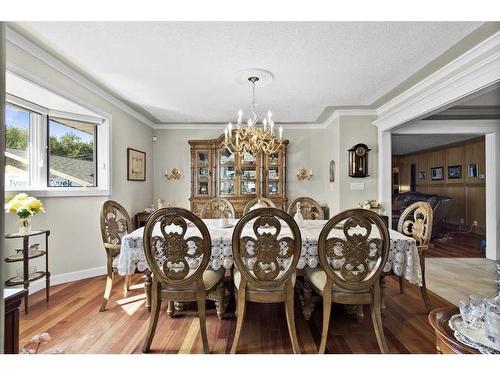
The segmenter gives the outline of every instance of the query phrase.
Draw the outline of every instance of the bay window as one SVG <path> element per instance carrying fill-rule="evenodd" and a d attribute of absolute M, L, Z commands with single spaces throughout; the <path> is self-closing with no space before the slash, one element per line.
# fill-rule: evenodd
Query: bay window
<path fill-rule="evenodd" d="M 8 193 L 21 191 L 40 196 L 103 195 L 108 195 L 110 187 L 109 156 L 109 134 L 110 118 L 99 115 L 76 103 L 10 73 L 7 73 L 7 87 L 5 150 L 5 189 Z"/>

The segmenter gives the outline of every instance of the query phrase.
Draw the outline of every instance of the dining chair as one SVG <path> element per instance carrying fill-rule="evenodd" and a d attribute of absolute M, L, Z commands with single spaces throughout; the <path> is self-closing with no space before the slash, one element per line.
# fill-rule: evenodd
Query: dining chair
<path fill-rule="evenodd" d="M 433 218 L 433 213 L 432 206 L 427 202 L 415 202 L 404 210 L 400 217 L 398 224 L 398 232 L 411 237 L 416 241 L 420 262 L 422 277 L 422 285 L 420 288 L 423 299 L 428 313 L 432 310 L 431 302 L 427 291 L 425 277 L 425 257 L 428 249 L 432 234 Z M 399 276 L 400 291 L 403 295 L 405 288 L 405 282 L 403 276 Z"/>
<path fill-rule="evenodd" d="M 232 354 L 236 353 L 241 334 L 247 302 L 268 303 L 285 303 L 286 316 L 289 333 L 294 353 L 300 353 L 296 332 L 294 314 L 294 288 L 296 267 L 300 257 L 301 249 L 301 234 L 298 226 L 291 216 L 283 211 L 276 208 L 260 208 L 251 211 L 239 220 L 233 232 L 232 243 L 233 256 L 235 264 L 234 279 L 237 307 L 237 320 L 235 334 L 231 350 Z M 242 235 L 248 231 L 251 235 Z"/>
<path fill-rule="evenodd" d="M 311 288 L 323 298 L 323 324 L 319 354 L 325 353 L 329 327 L 332 303 L 351 305 L 358 305 L 370 304 L 373 325 L 378 344 L 382 353 L 389 353 L 384 334 L 381 316 L 381 303 L 380 276 L 388 258 L 390 243 L 389 231 L 384 221 L 376 213 L 362 209 L 351 209 L 340 213 L 328 221 L 320 233 L 318 244 L 318 253 L 320 266 L 313 268 L 306 268 L 305 276 L 306 282 L 304 288 Z M 345 238 L 338 237 L 340 233 L 340 224 Z M 312 291 L 304 290 L 304 294 Z"/>
<path fill-rule="evenodd" d="M 317 201 L 311 198 L 307 197 L 299 197 L 290 204 L 288 208 L 288 214 L 293 217 L 296 213 L 297 209 L 297 203 L 301 204 L 300 205 L 300 211 L 302 215 L 304 220 L 324 220 L 324 215 L 323 210 Z"/>
<path fill-rule="evenodd" d="M 235 209 L 232 203 L 228 200 L 220 197 L 216 197 L 208 201 L 203 207 L 199 216 L 203 219 L 220 219 L 224 217 L 224 215 L 229 215 L 232 219 L 236 218 Z"/>
<path fill-rule="evenodd" d="M 253 209 L 255 209 L 254 206 L 257 206 L 257 208 L 261 208 L 268 207 L 273 208 L 277 207 L 275 205 L 270 199 L 262 197 L 258 197 L 249 201 L 245 206 L 243 211 L 243 215 L 247 214 L 249 212 Z"/>
<path fill-rule="evenodd" d="M 205 306 L 207 293 L 214 289 L 223 277 L 225 271 L 222 267 L 217 271 L 207 269 L 211 255 L 211 239 L 210 234 L 206 226 L 200 218 L 188 210 L 175 207 L 157 209 L 148 219 L 144 232 L 144 250 L 149 267 L 152 273 L 151 312 L 149 326 L 143 347 L 143 352 L 149 352 L 157 325 L 162 301 L 177 301 L 182 302 L 197 301 L 200 330 L 204 353 L 208 353 L 209 349 L 207 335 Z M 186 238 L 188 227 L 192 229 L 190 236 Z"/>
<path fill-rule="evenodd" d="M 130 233 L 133 229 L 132 223 L 128 214 L 124 207 L 115 201 L 111 200 L 107 200 L 101 205 L 100 216 L 100 224 L 103 243 L 107 256 L 107 274 L 105 287 L 103 301 L 100 307 L 101 312 L 106 310 L 106 307 L 111 295 L 115 271 L 113 267 L 113 260 L 119 255 L 121 246 L 122 237 L 126 234 Z M 130 275 L 125 276 L 124 291 L 128 291 L 130 284 Z"/>

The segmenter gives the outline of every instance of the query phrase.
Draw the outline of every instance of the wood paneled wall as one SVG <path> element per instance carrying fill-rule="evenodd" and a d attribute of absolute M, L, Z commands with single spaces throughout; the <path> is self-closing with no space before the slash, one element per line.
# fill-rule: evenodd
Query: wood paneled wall
<path fill-rule="evenodd" d="M 454 201 L 447 216 L 447 222 L 456 225 L 471 226 L 475 220 L 478 226 L 477 232 L 485 234 L 485 178 L 479 178 L 480 174 L 485 176 L 485 145 L 484 136 L 470 140 L 416 153 L 405 155 L 393 156 L 393 168 L 397 168 L 399 172 L 399 188 L 401 193 L 410 191 L 411 171 L 411 165 L 415 163 L 417 172 L 416 191 L 426 193 L 452 197 Z M 461 165 L 462 169 L 461 179 L 448 179 L 448 166 L 454 166 Z M 443 167 L 443 180 L 431 180 L 431 168 Z M 468 164 L 478 164 L 477 177 L 468 177 Z M 419 172 L 426 172 L 426 179 L 419 179 Z"/>

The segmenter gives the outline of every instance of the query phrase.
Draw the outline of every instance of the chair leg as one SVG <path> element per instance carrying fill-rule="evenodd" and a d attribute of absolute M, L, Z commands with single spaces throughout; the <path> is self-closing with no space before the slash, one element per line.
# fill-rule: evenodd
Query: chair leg
<path fill-rule="evenodd" d="M 145 270 L 147 271 L 144 271 L 145 276 L 144 287 L 146 298 L 145 307 L 146 311 L 150 312 L 151 310 L 151 290 L 152 280 L 151 273 L 149 270 Z"/>
<path fill-rule="evenodd" d="M 326 285 L 323 294 L 323 325 L 322 330 L 321 341 L 319 350 L 319 354 L 323 354 L 325 353 L 329 327 L 330 317 L 331 313 L 332 297 L 331 285 Z"/>
<path fill-rule="evenodd" d="M 175 309 L 174 302 L 175 301 L 169 300 L 167 302 L 167 314 L 170 318 L 174 318 Z"/>
<path fill-rule="evenodd" d="M 127 275 L 125 276 L 124 285 L 124 290 L 123 290 L 126 295 L 129 290 L 130 290 L 131 276 L 132 275 Z"/>
<path fill-rule="evenodd" d="M 422 251 L 419 255 L 420 255 L 420 262 L 422 274 L 422 285 L 420 288 L 423 299 L 428 313 L 432 310 L 432 307 L 430 299 L 427 291 L 425 277 L 425 255 Z"/>
<path fill-rule="evenodd" d="M 151 311 L 149 325 L 145 341 L 143 345 L 142 351 L 145 353 L 149 352 L 150 348 L 155 332 L 157 325 L 160 312 L 161 304 L 160 294 L 158 282 L 154 279 L 152 283 L 151 304 Z"/>
<path fill-rule="evenodd" d="M 294 287 L 290 279 L 286 286 L 287 296 L 285 303 L 287 324 L 294 354 L 300 354 L 300 350 L 298 342 L 295 323 L 294 310 Z"/>
<path fill-rule="evenodd" d="M 357 306 L 356 317 L 358 322 L 361 322 L 363 320 L 364 316 L 363 305 L 359 305 Z"/>
<path fill-rule="evenodd" d="M 231 354 L 235 354 L 236 352 L 240 337 L 246 308 L 246 282 L 242 278 L 239 288 L 237 296 L 237 321 L 235 333 L 231 349 Z"/>
<path fill-rule="evenodd" d="M 385 354 L 389 353 L 389 352 L 385 338 L 381 316 L 381 296 L 380 287 L 379 283 L 375 283 L 373 289 L 373 297 L 371 305 L 371 313 L 373 325 L 376 337 L 381 353 Z"/>
<path fill-rule="evenodd" d="M 303 287 L 302 304 L 302 310 L 305 320 L 309 320 L 312 314 L 314 307 L 312 300 L 312 290 L 311 286 L 307 280 L 304 283 Z"/>
<path fill-rule="evenodd" d="M 226 289 L 223 281 L 220 281 L 218 285 L 216 291 L 217 299 L 216 303 L 216 307 L 217 315 L 219 320 L 222 319 L 225 312 L 226 307 L 225 303 Z"/>
<path fill-rule="evenodd" d="M 399 282 L 400 294 L 404 294 L 406 287 L 405 281 L 403 276 L 399 276 Z"/>
<path fill-rule="evenodd" d="M 104 294 L 103 299 L 103 301 L 100 308 L 100 312 L 102 312 L 106 310 L 107 303 L 110 298 L 112 290 L 113 280 L 114 274 L 112 265 L 113 259 L 112 257 L 108 252 L 107 257 L 107 275 Z"/>
<path fill-rule="evenodd" d="M 204 354 L 209 354 L 209 350 L 207 334 L 206 323 L 206 297 L 205 286 L 201 277 L 197 282 L 197 299 L 198 311 L 200 327 L 200 332 L 202 340 Z"/>

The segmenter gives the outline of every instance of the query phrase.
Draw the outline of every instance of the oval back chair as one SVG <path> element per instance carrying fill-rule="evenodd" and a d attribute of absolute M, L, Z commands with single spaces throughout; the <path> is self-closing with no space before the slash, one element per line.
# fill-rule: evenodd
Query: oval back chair
<path fill-rule="evenodd" d="M 208 201 L 203 207 L 199 216 L 203 219 L 220 219 L 226 217 L 234 219 L 236 217 L 235 213 L 235 209 L 232 203 L 228 200 L 220 197 L 216 197 Z"/>
<path fill-rule="evenodd" d="M 301 204 L 300 205 L 300 211 L 302 215 L 304 220 L 324 220 L 324 215 L 323 210 L 317 201 L 311 198 L 307 197 L 299 197 L 293 201 L 288 208 L 288 212 L 293 218 L 296 213 L 297 209 L 297 203 Z"/>
<path fill-rule="evenodd" d="M 250 212 L 255 205 L 259 203 L 267 207 L 273 208 L 277 207 L 275 205 L 270 199 L 262 197 L 258 197 L 249 201 L 245 206 L 243 211 L 243 215 L 245 215 Z"/>
<path fill-rule="evenodd" d="M 211 239 L 209 231 L 201 219 L 191 212 L 182 208 L 171 207 L 155 210 L 148 219 L 144 231 L 144 250 L 149 267 L 153 275 L 151 299 L 151 312 L 149 328 L 143 348 L 143 352 L 148 352 L 155 332 L 162 300 L 185 301 L 197 300 L 201 334 L 204 352 L 209 353 L 205 317 L 205 303 L 207 287 L 212 287 L 221 279 L 214 276 L 210 280 L 210 285 L 205 285 L 209 279 L 205 273 L 211 257 Z"/>
<path fill-rule="evenodd" d="M 235 353 L 238 345 L 245 313 L 246 301 L 265 303 L 285 302 L 288 327 L 294 353 L 300 353 L 296 334 L 294 316 L 294 292 L 295 272 L 300 256 L 302 246 L 300 230 L 292 217 L 283 211 L 276 208 L 260 208 L 251 211 L 239 220 L 233 232 L 232 244 L 233 256 L 236 267 L 234 275 L 234 280 L 237 293 L 237 324 L 231 352 Z"/>
<path fill-rule="evenodd" d="M 389 232 L 387 226 L 381 217 L 373 212 L 363 209 L 352 209 L 340 213 L 327 222 L 320 234 L 318 242 L 318 251 L 320 268 L 308 269 L 306 273 L 306 279 L 323 298 L 323 328 L 320 349 L 320 354 L 325 352 L 332 303 L 359 305 L 367 304 L 371 305 L 373 324 L 379 346 L 383 354 L 388 351 L 383 331 L 381 316 L 381 310 L 380 277 L 389 255 L 390 241 Z M 338 229 L 343 221 L 342 230 Z"/>
<path fill-rule="evenodd" d="M 422 277 L 421 293 L 428 312 L 432 310 L 431 302 L 427 291 L 425 277 L 425 256 L 428 249 L 430 241 L 432 237 L 433 215 L 432 206 L 427 202 L 415 202 L 404 210 L 398 223 L 398 232 L 411 237 L 416 241 L 417 247 L 419 254 Z M 399 276 L 400 289 L 401 293 L 404 293 L 404 278 Z"/>
<path fill-rule="evenodd" d="M 103 299 L 100 309 L 101 312 L 106 310 L 107 303 L 111 294 L 114 275 L 113 261 L 120 253 L 121 242 L 124 235 L 130 233 L 133 229 L 132 223 L 128 214 L 124 207 L 117 202 L 112 200 L 107 200 L 101 205 L 100 216 L 100 226 L 103 244 L 107 254 L 107 275 Z M 125 282 L 125 292 L 129 287 L 130 277 L 127 275 Z"/>

